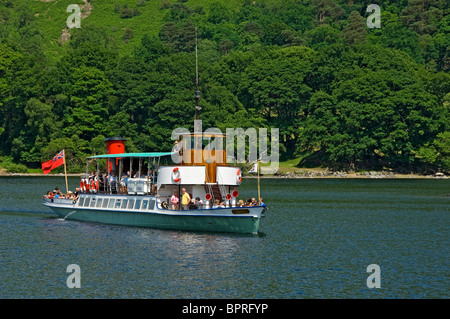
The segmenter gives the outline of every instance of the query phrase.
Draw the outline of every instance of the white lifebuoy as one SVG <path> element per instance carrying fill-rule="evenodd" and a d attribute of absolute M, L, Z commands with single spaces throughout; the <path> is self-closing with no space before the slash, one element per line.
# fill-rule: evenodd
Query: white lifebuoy
<path fill-rule="evenodd" d="M 182 180 L 181 179 L 180 172 L 178 167 L 177 167 L 173 169 L 172 174 L 172 178 L 173 182 L 178 183 Z"/>
<path fill-rule="evenodd" d="M 241 183 L 242 178 L 241 171 L 239 168 L 237 171 L 236 179 L 237 183 Z"/>

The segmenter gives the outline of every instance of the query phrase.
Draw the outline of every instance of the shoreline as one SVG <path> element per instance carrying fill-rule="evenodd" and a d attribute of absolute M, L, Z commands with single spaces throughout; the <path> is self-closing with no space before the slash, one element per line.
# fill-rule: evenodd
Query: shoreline
<path fill-rule="evenodd" d="M 296 176 L 280 175 L 276 176 L 272 175 L 273 176 L 267 175 L 261 175 L 260 178 L 288 179 L 437 179 L 439 180 L 444 179 L 448 179 L 448 176 L 440 177 L 429 175 L 403 174 L 397 174 L 390 176 L 363 176 L 355 174 L 347 174 L 343 175 L 339 175 L 335 176 L 336 175 L 320 176 Z M 256 179 L 258 176 L 243 176 L 243 178 Z"/>

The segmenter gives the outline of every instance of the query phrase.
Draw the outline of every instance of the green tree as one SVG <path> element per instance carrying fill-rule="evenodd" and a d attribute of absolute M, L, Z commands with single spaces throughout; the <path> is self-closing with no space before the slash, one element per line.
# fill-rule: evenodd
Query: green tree
<path fill-rule="evenodd" d="M 446 172 L 450 172 L 450 133 L 449 131 L 445 131 L 438 134 L 437 135 L 433 142 L 433 147 L 436 151 L 436 161 L 438 165 L 438 168 Z"/>
<path fill-rule="evenodd" d="M 269 51 L 253 61 L 246 69 L 242 77 L 240 88 L 240 100 L 247 108 L 251 108 L 255 110 L 257 116 L 260 116 L 266 120 L 268 125 L 279 128 L 281 137 L 285 142 L 283 144 L 286 149 L 287 154 L 292 155 L 295 150 L 295 145 L 299 134 L 297 122 L 299 117 L 305 116 L 306 109 L 306 105 L 311 93 L 311 89 L 305 82 L 305 78 L 309 75 L 311 63 L 315 55 L 314 51 L 306 47 L 290 47 L 281 49 Z"/>
<path fill-rule="evenodd" d="M 371 36 L 371 42 L 376 43 L 382 46 L 401 50 L 407 53 L 419 63 L 424 62 L 420 50 L 418 34 L 405 26 L 399 21 L 398 16 L 387 11 L 383 11 L 381 17 L 383 23 L 382 28 L 378 29 L 373 32 L 378 36 L 375 37 Z"/>
<path fill-rule="evenodd" d="M 327 55 L 327 61 L 322 60 L 322 55 L 317 56 L 318 73 L 313 71 L 311 84 L 314 88 L 319 82 L 322 89 L 311 96 L 307 117 L 304 122 L 298 151 L 319 154 L 324 163 L 333 167 L 357 168 L 386 166 L 406 170 L 417 168 L 423 163 L 423 156 L 438 135 L 446 129 L 448 114 L 440 104 L 438 97 L 419 74 L 413 70 L 419 66 L 403 53 L 374 46 L 359 45 Z M 333 66 L 339 65 L 339 72 Z"/>
<path fill-rule="evenodd" d="M 288 29 L 288 27 L 285 23 L 276 21 L 267 26 L 265 29 L 263 38 L 265 43 L 269 45 L 276 45 L 283 46 L 287 41 L 286 36 L 282 32 Z"/>
<path fill-rule="evenodd" d="M 428 34 L 432 34 L 436 31 L 437 27 L 437 23 L 442 19 L 443 15 L 443 9 L 445 5 L 445 1 L 439 0 L 408 0 L 408 6 L 402 11 L 400 16 L 403 23 L 411 28 L 418 33 L 421 34 L 427 33 Z"/>
<path fill-rule="evenodd" d="M 22 135 L 24 144 L 20 153 L 20 158 L 23 162 L 27 162 L 29 164 L 35 162 L 39 162 L 42 156 L 41 151 L 42 146 L 49 141 L 54 132 L 60 129 L 59 124 L 56 117 L 53 113 L 53 109 L 51 104 L 44 103 L 35 98 L 31 98 L 26 104 L 24 110 L 27 121 L 25 125 L 25 129 Z"/>
<path fill-rule="evenodd" d="M 159 57 L 169 54 L 170 50 L 165 46 L 164 46 L 162 41 L 158 38 L 154 36 L 150 36 L 147 34 L 142 37 L 140 46 L 136 47 L 134 51 L 134 55 L 139 58 L 143 59 L 145 62 L 149 62 L 153 61 Z"/>
<path fill-rule="evenodd" d="M 229 21 L 231 17 L 231 14 L 228 9 L 223 3 L 217 1 L 210 4 L 210 11 L 208 15 L 208 21 L 214 24 L 219 24 L 226 21 Z"/>
<path fill-rule="evenodd" d="M 335 29 L 328 25 L 321 25 L 307 32 L 306 31 L 306 35 L 308 46 L 314 49 L 322 49 L 323 47 L 331 45 L 340 42 L 339 35 L 340 34 L 339 30 Z"/>
<path fill-rule="evenodd" d="M 328 22 L 329 19 L 331 23 L 340 17 L 344 14 L 344 10 L 337 4 L 332 0 L 312 0 L 313 6 L 313 11 L 315 12 L 317 20 L 318 20 L 319 24 L 323 24 Z"/>
<path fill-rule="evenodd" d="M 108 96 L 113 94 L 112 85 L 103 72 L 95 68 L 89 67 L 74 68 L 74 71 L 71 77 L 72 83 L 71 87 L 70 100 L 71 107 L 66 119 L 68 125 L 65 129 L 66 132 L 73 132 L 81 138 L 86 140 L 90 140 L 104 131 L 105 123 L 108 117 Z"/>
<path fill-rule="evenodd" d="M 343 32 L 344 37 L 348 44 L 353 44 L 364 43 L 366 39 L 366 26 L 364 18 L 356 11 L 352 11 L 348 19 L 348 23 Z"/>

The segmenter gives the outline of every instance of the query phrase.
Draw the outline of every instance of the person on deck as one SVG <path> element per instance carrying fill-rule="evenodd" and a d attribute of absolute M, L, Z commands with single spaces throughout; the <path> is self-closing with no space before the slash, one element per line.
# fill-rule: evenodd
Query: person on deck
<path fill-rule="evenodd" d="M 110 176 L 108 177 L 109 185 L 110 183 L 111 192 L 115 194 L 116 192 L 117 194 L 117 178 L 115 174 L 115 171 L 112 171 Z"/>
<path fill-rule="evenodd" d="M 174 210 L 178 210 L 179 204 L 179 198 L 178 191 L 175 191 L 171 198 L 171 199 L 170 203 L 171 201 L 172 209 Z"/>
<path fill-rule="evenodd" d="M 263 198 L 260 198 L 259 203 L 260 206 L 265 207 L 266 207 L 266 204 L 263 202 Z"/>
<path fill-rule="evenodd" d="M 80 188 L 76 188 L 76 190 L 74 194 L 74 200 L 78 200 L 78 199 L 80 195 Z"/>
<path fill-rule="evenodd" d="M 122 175 L 122 186 L 124 187 L 124 191 L 127 191 L 127 184 L 130 174 L 129 176 L 130 172 L 128 170 L 126 174 L 125 171 Z"/>
<path fill-rule="evenodd" d="M 51 199 L 53 198 L 53 192 L 51 191 L 47 191 L 47 194 L 42 196 L 44 197 L 42 198 L 46 198 Z"/>
<path fill-rule="evenodd" d="M 181 156 L 180 152 L 181 148 L 181 145 L 178 140 L 175 140 L 173 150 L 172 150 L 174 154 L 173 153 L 173 157 L 172 157 L 175 163 L 179 164 L 181 161 Z"/>
<path fill-rule="evenodd" d="M 203 207 L 203 203 L 200 198 L 201 197 L 196 197 L 194 203 L 197 209 L 201 209 Z"/>
<path fill-rule="evenodd" d="M 191 198 L 188 193 L 187 193 L 185 188 L 183 188 L 182 191 L 182 209 L 184 210 L 188 210 L 189 208 L 189 204 L 191 200 Z"/>

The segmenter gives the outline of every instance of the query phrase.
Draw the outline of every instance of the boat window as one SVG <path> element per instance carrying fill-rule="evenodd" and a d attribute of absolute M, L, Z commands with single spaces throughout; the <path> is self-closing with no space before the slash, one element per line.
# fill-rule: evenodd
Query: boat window
<path fill-rule="evenodd" d="M 102 207 L 104 208 L 108 207 L 108 204 L 109 200 L 110 199 L 106 198 L 104 200 L 103 198 L 103 203 Z"/>
<path fill-rule="evenodd" d="M 78 200 L 78 206 L 83 206 L 85 198 L 84 197 L 80 197 Z"/>
<path fill-rule="evenodd" d="M 148 206 L 148 200 L 143 200 L 142 207 L 143 210 L 146 210 Z"/>
<path fill-rule="evenodd" d="M 134 203 L 134 201 L 136 200 L 133 199 L 129 200 L 128 205 L 128 209 L 133 209 Z"/>
<path fill-rule="evenodd" d="M 121 208 L 126 208 L 128 201 L 127 199 L 123 199 L 122 203 Z"/>
<path fill-rule="evenodd" d="M 98 198 L 96 207 L 101 207 L 102 205 L 102 201 L 103 199 L 102 198 Z"/>
<path fill-rule="evenodd" d="M 109 202 L 108 208 L 114 208 L 115 201 L 114 197 L 113 199 L 110 199 Z"/>
<path fill-rule="evenodd" d="M 136 202 L 135 209 L 140 209 L 141 204 L 142 200 L 140 199 L 136 199 Z"/>
<path fill-rule="evenodd" d="M 149 202 L 148 209 L 150 210 L 154 209 L 155 201 L 154 199 L 150 199 Z"/>
<path fill-rule="evenodd" d="M 90 203 L 90 198 L 88 197 L 85 198 L 84 207 L 88 207 Z"/>
<path fill-rule="evenodd" d="M 121 204 L 121 199 L 117 199 L 116 201 L 115 208 L 120 208 Z"/>
<path fill-rule="evenodd" d="M 96 199 L 94 196 L 91 200 L 90 207 L 95 207 L 96 205 Z"/>

